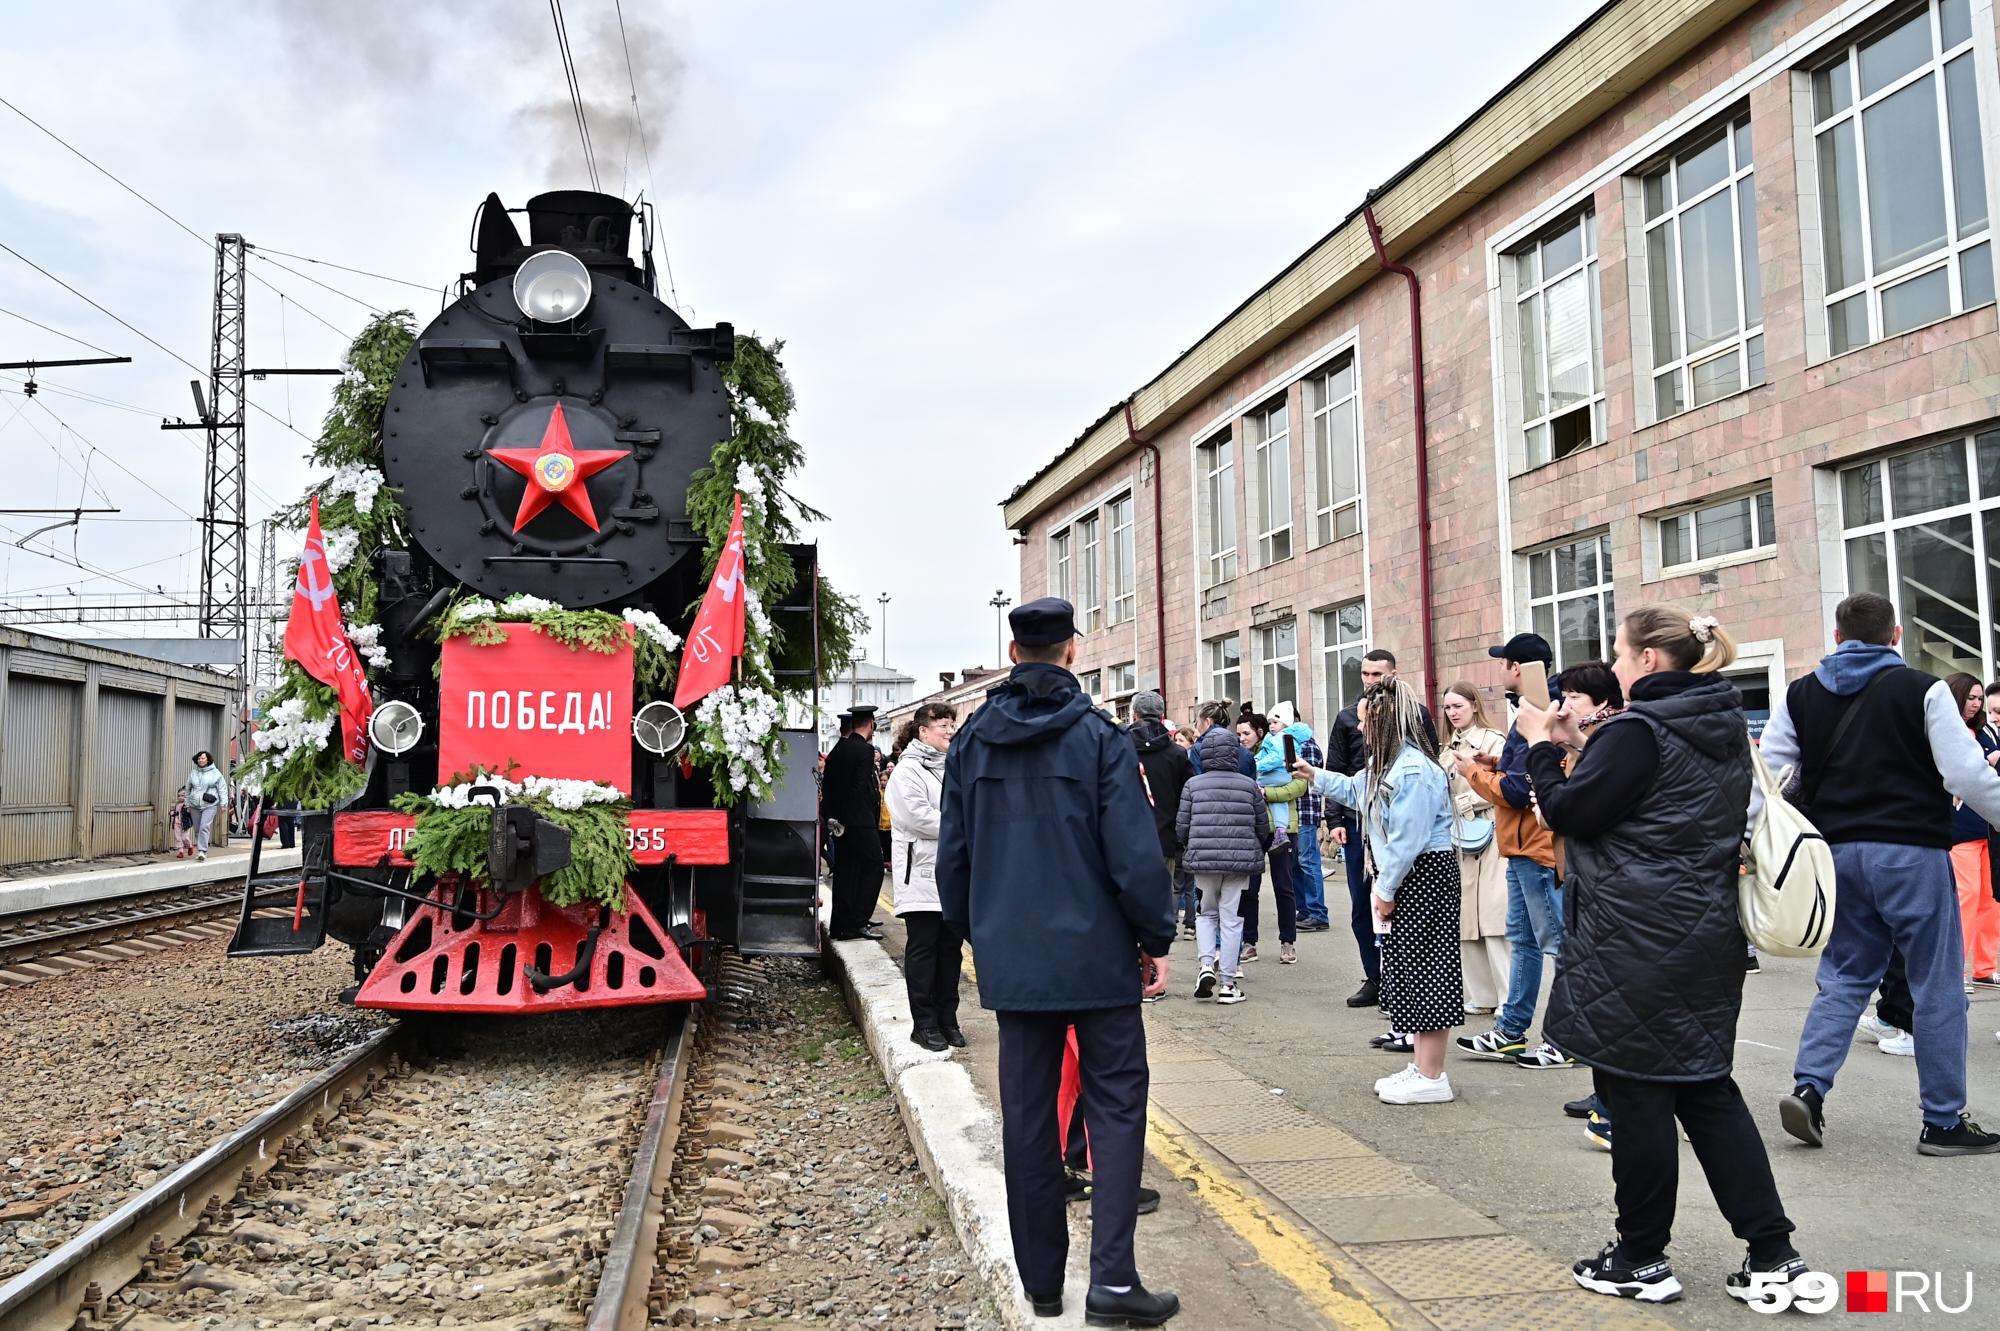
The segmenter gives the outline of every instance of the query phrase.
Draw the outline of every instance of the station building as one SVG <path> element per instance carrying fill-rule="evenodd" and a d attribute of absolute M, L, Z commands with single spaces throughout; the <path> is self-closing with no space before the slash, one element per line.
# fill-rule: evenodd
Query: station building
<path fill-rule="evenodd" d="M 1620 0 L 1607 4 L 1145 384 L 1108 410 L 1004 501 L 1005 522 L 1021 540 L 1021 596 L 1064 595 L 1078 606 L 1083 684 L 1101 700 L 1160 686 L 1180 718 L 1205 699 L 1291 700 L 1321 731 L 1356 694 L 1363 651 L 1393 649 L 1405 678 L 1431 694 L 1462 678 L 1498 689 L 1487 646 L 1531 628 L 1554 643 L 1559 665 L 1609 656 L 1617 607 L 1668 601 L 1717 615 L 1744 647 L 1734 675 L 1755 717 L 1828 647 L 1832 606 L 1850 590 L 1880 590 L 1898 604 L 1910 663 L 1935 673 L 2000 674 L 2000 337 L 1995 334 L 1993 217 L 2000 212 L 2000 101 L 1994 0 Z"/>

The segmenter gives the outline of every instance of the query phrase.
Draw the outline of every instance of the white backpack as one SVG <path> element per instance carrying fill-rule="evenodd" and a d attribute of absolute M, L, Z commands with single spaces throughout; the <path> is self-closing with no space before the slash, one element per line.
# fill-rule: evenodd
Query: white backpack
<path fill-rule="evenodd" d="M 1765 798 L 1761 813 L 1749 835 L 1745 855 L 1746 872 L 1739 877 L 1739 913 L 1743 932 L 1760 953 L 1784 956 L 1819 956 L 1830 934 L 1835 908 L 1835 867 L 1829 844 L 1811 822 L 1785 799 L 1781 785 L 1754 742 L 1750 746 L 1754 777 Z M 1834 734 L 1837 742 L 1844 725 Z"/>

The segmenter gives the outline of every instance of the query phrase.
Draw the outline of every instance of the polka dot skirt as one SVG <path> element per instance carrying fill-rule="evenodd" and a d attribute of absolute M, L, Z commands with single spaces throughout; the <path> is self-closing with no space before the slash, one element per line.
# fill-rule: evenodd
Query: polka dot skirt
<path fill-rule="evenodd" d="M 1442 1031 L 1464 1023 L 1459 920 L 1461 892 L 1457 852 L 1448 849 L 1421 853 L 1398 890 L 1389 934 L 1381 935 L 1380 1004 L 1393 1030 L 1406 1033 Z"/>

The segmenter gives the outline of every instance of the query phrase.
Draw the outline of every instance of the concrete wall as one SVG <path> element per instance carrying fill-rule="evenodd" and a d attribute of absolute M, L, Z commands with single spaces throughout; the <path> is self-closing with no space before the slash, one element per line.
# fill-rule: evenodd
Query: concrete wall
<path fill-rule="evenodd" d="M 1438 687 L 1460 676 L 1497 688 L 1498 675 L 1484 648 L 1529 624 L 1524 551 L 1583 532 L 1608 530 L 1618 607 L 1668 600 L 1714 612 L 1739 640 L 1760 644 L 1748 664 L 1775 677 L 1797 673 L 1824 650 L 1830 602 L 1846 591 L 1828 465 L 1978 428 L 2000 419 L 2000 341 L 1991 304 L 1831 359 L 1824 346 L 1818 227 L 1808 129 L 1794 127 L 1808 93 L 1801 68 L 1886 11 L 1880 3 L 1799 2 L 1758 4 L 1404 256 L 1423 286 Z M 1137 501 L 1138 620 L 1084 639 L 1079 671 L 1137 659 L 1142 680 L 1159 671 L 1152 580 L 1166 579 L 1166 695 L 1183 717 L 1211 688 L 1198 658 L 1204 641 L 1226 633 L 1241 635 L 1246 693 L 1266 705 L 1256 688 L 1252 628 L 1291 616 L 1298 621 L 1302 710 L 1324 728 L 1310 683 L 1319 647 L 1310 612 L 1365 595 L 1370 642 L 1396 651 L 1406 676 L 1420 684 L 1420 592 L 1407 293 L 1401 277 L 1381 276 L 1300 328 L 1215 391 L 1186 402 L 1172 423 L 1151 436 L 1164 461 L 1157 480 L 1139 452 L 1128 452 L 1077 484 L 1029 526 L 1021 556 L 1022 598 L 1046 594 L 1048 537 L 1077 511 L 1132 484 Z M 1651 376 L 1635 366 L 1636 266 L 1628 254 L 1626 193 L 1637 167 L 1736 107 L 1748 107 L 1756 164 L 1756 232 L 1763 294 L 1767 383 L 1658 423 L 1644 423 Z M 1586 202 L 1595 208 L 1608 442 L 1516 476 L 1506 345 L 1515 310 L 1500 285 L 1501 255 L 1544 223 Z M 1235 439 L 1238 551 L 1251 544 L 1243 414 L 1280 394 L 1288 396 L 1295 556 L 1259 570 L 1240 552 L 1238 577 L 1205 595 L 1199 579 L 1193 447 L 1221 431 Z M 1307 368 L 1351 347 L 1359 369 L 1365 524 L 1361 535 L 1307 549 L 1305 426 L 1299 384 Z M 1767 481 L 1774 488 L 1777 548 L 1679 577 L 1649 575 L 1642 549 L 1661 508 Z M 2000 194 L 2000 101 L 1991 0 L 1972 3 L 1989 199 Z M 1166 514 L 1163 567 L 1153 564 L 1153 484 Z"/>

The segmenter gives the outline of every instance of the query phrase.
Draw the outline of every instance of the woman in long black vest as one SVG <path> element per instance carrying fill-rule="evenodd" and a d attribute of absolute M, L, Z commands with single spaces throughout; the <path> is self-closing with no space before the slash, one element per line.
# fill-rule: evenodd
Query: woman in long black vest
<path fill-rule="evenodd" d="M 1656 1302 L 1678 1299 L 1682 1288 L 1666 1259 L 1679 1181 L 1675 1118 L 1686 1130 L 1718 1206 L 1749 1250 L 1742 1268 L 1724 1282 L 1730 1295 L 1752 1301 L 1804 1274 L 1758 1129 L 1731 1075 L 1745 964 L 1745 940 L 1738 921 L 1737 882 L 1752 777 L 1741 697 L 1717 672 L 1735 660 L 1734 643 L 1713 618 L 1662 606 L 1629 612 L 1617 630 L 1614 670 L 1629 699 L 1628 709 L 1595 729 L 1573 772 L 1565 778 L 1560 740 L 1576 740 L 1569 717 L 1523 708 L 1516 724 L 1532 745 L 1527 768 L 1543 818 L 1567 843 L 1564 941 L 1545 1024 L 1547 1038 L 1588 1067 L 1617 1127 L 1612 1152 L 1618 1239 L 1572 1268 L 1578 1284 L 1599 1293 Z"/>

